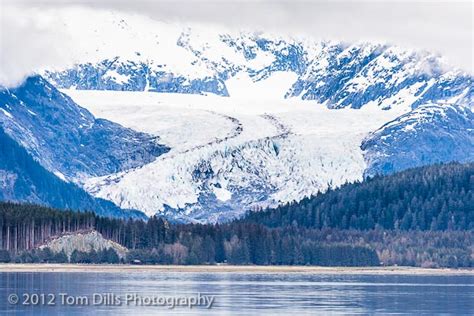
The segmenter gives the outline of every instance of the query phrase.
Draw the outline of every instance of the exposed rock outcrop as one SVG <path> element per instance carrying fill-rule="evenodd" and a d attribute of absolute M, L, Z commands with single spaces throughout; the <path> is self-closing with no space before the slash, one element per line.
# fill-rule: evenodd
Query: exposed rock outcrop
<path fill-rule="evenodd" d="M 50 240 L 39 247 L 40 249 L 49 248 L 56 253 L 64 251 L 69 259 L 71 255 L 75 250 L 83 252 L 89 252 L 93 250 L 98 251 L 111 248 L 114 249 L 120 258 L 125 258 L 128 249 L 113 241 L 106 239 L 98 232 L 94 230 L 88 231 L 69 233 Z"/>

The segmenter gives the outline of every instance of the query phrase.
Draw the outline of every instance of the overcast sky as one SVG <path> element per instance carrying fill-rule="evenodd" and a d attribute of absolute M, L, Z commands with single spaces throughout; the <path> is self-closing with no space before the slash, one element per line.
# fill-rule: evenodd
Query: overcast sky
<path fill-rule="evenodd" d="M 0 68 L 15 67 L 18 62 L 23 63 L 20 68 L 28 69 L 39 63 L 43 66 L 59 56 L 41 56 L 32 61 L 20 61 L 21 57 L 28 59 L 29 52 L 42 51 L 38 48 L 40 35 L 45 36 L 43 29 L 39 35 L 29 31 L 24 20 L 19 28 L 17 16 L 19 11 L 7 10 L 13 6 L 47 8 L 77 5 L 100 9 L 107 9 L 144 14 L 154 19 L 188 24 L 199 23 L 222 25 L 228 28 L 258 30 L 297 35 L 310 35 L 318 39 L 334 39 L 350 41 L 367 40 L 385 41 L 410 48 L 425 49 L 445 56 L 450 63 L 473 73 L 473 5 L 471 1 L 330 1 L 277 1 L 273 0 L 235 1 L 216 0 L 212 1 L 188 0 L 162 1 L 140 0 L 130 1 L 98 0 L 94 1 L 86 0 L 65 1 L 55 0 L 0 0 L 2 6 L 0 36 Z M 48 34 L 54 38 L 60 35 Z M 14 53 L 21 49 L 24 53 Z"/>

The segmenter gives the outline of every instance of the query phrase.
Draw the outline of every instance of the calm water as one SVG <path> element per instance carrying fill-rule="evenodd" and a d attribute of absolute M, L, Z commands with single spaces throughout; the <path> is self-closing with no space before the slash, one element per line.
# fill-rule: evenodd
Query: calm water
<path fill-rule="evenodd" d="M 474 314 L 474 276 L 393 276 L 351 275 L 277 274 L 228 273 L 168 273 L 133 272 L 128 274 L 105 273 L 0 273 L 0 314 L 71 315 L 99 313 L 115 315 L 142 315 L 172 313 L 177 314 L 220 315 L 287 315 L 291 312 L 296 315 L 307 314 L 340 314 L 402 313 L 431 315 L 435 313 L 466 314 Z M 197 293 L 215 296 L 215 300 L 210 310 L 202 306 L 192 308 L 180 306 L 173 309 L 160 305 L 159 297 L 168 298 L 196 297 Z M 104 293 L 112 293 L 121 300 L 128 295 L 135 295 L 141 299 L 155 297 L 155 306 L 136 306 L 140 301 L 130 301 L 130 305 L 112 306 L 100 305 L 100 297 L 106 297 Z M 45 302 L 54 298 L 54 306 L 42 305 L 40 296 L 36 306 L 25 306 L 21 304 L 23 293 L 45 293 Z M 19 295 L 20 302 L 14 305 L 8 303 L 8 296 L 13 293 Z M 69 300 L 75 299 L 75 306 L 68 306 L 64 294 L 62 305 L 59 293 L 67 293 Z M 96 301 L 97 305 L 93 306 L 93 293 L 97 293 Z"/>

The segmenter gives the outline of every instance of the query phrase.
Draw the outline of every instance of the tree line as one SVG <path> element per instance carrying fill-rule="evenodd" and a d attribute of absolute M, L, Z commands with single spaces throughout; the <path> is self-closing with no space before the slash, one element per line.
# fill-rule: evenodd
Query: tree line
<path fill-rule="evenodd" d="M 74 250 L 69 258 L 64 251 L 57 252 L 53 252 L 49 247 L 38 249 L 33 249 L 25 251 L 21 251 L 17 253 L 13 253 L 6 250 L 0 250 L 0 263 L 11 263 L 9 262 L 18 263 L 97 263 L 95 264 L 107 263 L 114 264 L 122 262 L 114 249 L 110 248 L 97 251 L 93 250 L 89 252 L 86 252 Z"/>
<path fill-rule="evenodd" d="M 304 264 L 348 266 L 370 266 L 379 264 L 379 260 L 375 251 L 365 245 L 352 245 L 341 241 L 337 243 L 316 241 L 310 231 L 304 232 L 291 227 L 270 229 L 259 224 L 249 223 L 231 223 L 223 225 L 183 224 L 171 224 L 163 218 L 154 216 L 147 221 L 137 220 L 124 220 L 100 217 L 90 212 L 62 211 L 30 204 L 0 203 L 1 246 L 10 253 L 10 260 L 20 262 L 55 262 L 56 257 L 47 256 L 35 249 L 40 245 L 44 245 L 50 239 L 68 232 L 88 230 L 95 229 L 106 238 L 117 242 L 130 249 L 126 262 L 138 261 L 150 264 L 212 264 L 217 263 L 275 265 L 300 265 Z M 71 262 L 98 263 L 96 254 L 77 254 L 80 260 L 71 255 Z"/>

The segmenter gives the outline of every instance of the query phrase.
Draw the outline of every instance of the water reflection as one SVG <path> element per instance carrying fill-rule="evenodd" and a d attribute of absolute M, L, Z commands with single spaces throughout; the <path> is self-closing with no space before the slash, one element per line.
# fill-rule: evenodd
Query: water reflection
<path fill-rule="evenodd" d="M 300 274 L 216 273 L 161 272 L 136 272 L 127 274 L 111 273 L 0 273 L 0 314 L 10 313 L 43 315 L 62 314 L 72 315 L 98 313 L 116 315 L 138 314 L 143 315 L 162 313 L 204 315 L 256 315 L 269 314 L 273 315 L 294 313 L 303 314 L 331 314 L 404 313 L 430 314 L 441 313 L 474 314 L 474 276 L 432 276 L 330 275 Z M 215 296 L 215 302 L 212 309 L 177 307 L 171 310 L 164 306 L 78 306 L 47 306 L 43 305 L 35 306 L 10 305 L 7 300 L 8 295 L 14 293 L 20 295 L 24 293 L 53 293 L 57 296 L 61 292 L 75 297 L 82 296 L 91 297 L 93 293 L 111 293 L 121 296 L 132 293 L 142 296 L 192 296 L 198 293 Z"/>

